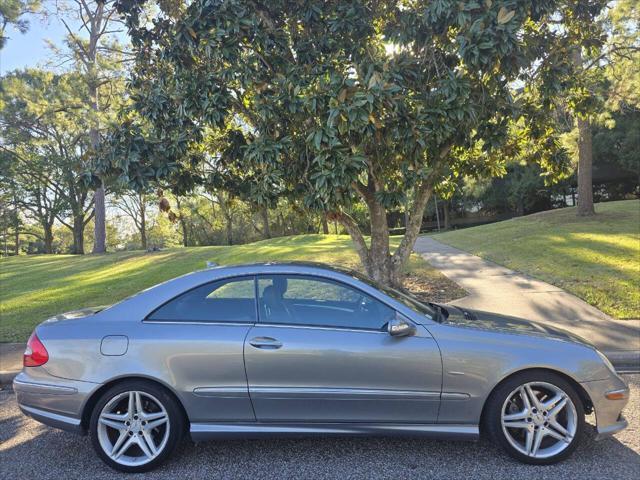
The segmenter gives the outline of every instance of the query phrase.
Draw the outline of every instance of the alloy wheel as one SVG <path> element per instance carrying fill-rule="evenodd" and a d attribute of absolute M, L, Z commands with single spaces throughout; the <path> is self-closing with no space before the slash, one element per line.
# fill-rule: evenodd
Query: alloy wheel
<path fill-rule="evenodd" d="M 127 391 L 118 394 L 107 403 L 99 414 L 97 430 L 99 444 L 108 457 L 119 464 L 129 466 L 138 466 L 143 465 L 151 461 L 161 454 L 169 439 L 170 427 L 169 417 L 166 409 L 158 399 L 149 393 L 138 391 Z"/>
<path fill-rule="evenodd" d="M 575 437 L 578 426 L 578 417 L 575 405 L 568 394 L 560 388 L 550 383 L 533 381 L 523 384 L 511 392 L 507 397 L 502 407 L 501 414 L 501 423 L 503 432 L 508 442 L 519 452 L 532 458 L 541 459 L 547 458 L 557 455 L 569 447 Z"/>

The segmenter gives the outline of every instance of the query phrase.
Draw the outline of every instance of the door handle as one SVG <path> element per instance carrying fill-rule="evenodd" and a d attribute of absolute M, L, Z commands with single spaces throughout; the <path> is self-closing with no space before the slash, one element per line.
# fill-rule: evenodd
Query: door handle
<path fill-rule="evenodd" d="M 255 337 L 248 341 L 253 347 L 263 349 L 278 349 L 282 347 L 282 343 L 276 339 L 271 337 Z"/>

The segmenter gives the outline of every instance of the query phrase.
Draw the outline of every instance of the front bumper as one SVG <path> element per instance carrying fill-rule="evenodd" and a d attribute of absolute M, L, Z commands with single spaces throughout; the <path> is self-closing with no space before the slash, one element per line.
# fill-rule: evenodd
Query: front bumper
<path fill-rule="evenodd" d="M 622 415 L 622 411 L 628 402 L 629 398 L 629 390 L 627 385 L 621 378 L 616 376 L 606 380 L 593 381 L 581 383 L 592 402 L 596 418 L 596 440 L 602 439 L 621 431 L 627 427 L 628 423 Z M 624 392 L 623 397 L 613 400 L 609 399 L 605 396 L 611 392 Z"/>
<path fill-rule="evenodd" d="M 85 429 L 82 423 L 82 414 L 84 405 L 91 394 L 99 385 L 93 383 L 76 381 L 52 376 L 40 367 L 32 367 L 23 370 L 13 381 L 13 387 L 20 410 L 25 414 L 44 424 L 57 428 L 77 433 L 84 433 Z"/>
<path fill-rule="evenodd" d="M 597 432 L 595 439 L 596 441 L 601 440 L 617 433 L 627 428 L 628 424 L 627 420 L 621 415 L 620 415 L 617 422 L 614 423 L 602 428 L 598 427 Z"/>

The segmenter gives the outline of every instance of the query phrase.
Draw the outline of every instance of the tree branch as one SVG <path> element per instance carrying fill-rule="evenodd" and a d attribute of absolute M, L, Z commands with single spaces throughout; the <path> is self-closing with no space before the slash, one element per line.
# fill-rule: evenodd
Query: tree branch
<path fill-rule="evenodd" d="M 405 234 L 399 246 L 392 257 L 393 264 L 395 269 L 400 269 L 407 261 L 411 253 L 416 240 L 419 234 L 422 223 L 422 219 L 427 203 L 431 196 L 435 187 L 435 182 L 440 174 L 443 167 L 446 163 L 442 161 L 447 158 L 452 148 L 452 144 L 446 144 L 438 154 L 437 161 L 429 175 L 417 186 Z"/>
<path fill-rule="evenodd" d="M 331 212 L 327 214 L 327 218 L 331 221 L 338 221 L 344 226 L 353 241 L 357 252 L 364 266 L 368 269 L 370 261 L 369 249 L 363 236 L 355 220 L 350 215 L 343 211 L 337 211 L 335 212 Z"/>

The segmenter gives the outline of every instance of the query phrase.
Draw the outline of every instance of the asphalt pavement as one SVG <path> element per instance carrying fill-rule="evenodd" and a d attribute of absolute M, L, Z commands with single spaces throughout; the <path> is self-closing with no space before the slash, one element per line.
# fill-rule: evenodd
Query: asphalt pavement
<path fill-rule="evenodd" d="M 95 455 L 88 438 L 46 427 L 22 415 L 17 407 L 12 391 L 0 391 L 0 478 L 10 480 L 26 478 L 49 479 L 90 479 L 94 480 L 120 478 L 171 479 L 341 479 L 487 479 L 494 480 L 520 478 L 542 480 L 604 479 L 621 480 L 640 478 L 640 375 L 624 375 L 632 390 L 632 397 L 625 411 L 631 426 L 614 437 L 595 443 L 591 426 L 587 436 L 571 458 L 557 465 L 538 467 L 520 464 L 507 457 L 486 441 L 475 443 L 438 441 L 409 438 L 322 438 L 219 441 L 197 444 L 185 440 L 168 463 L 151 473 L 131 476 L 116 473 L 103 464 Z"/>

